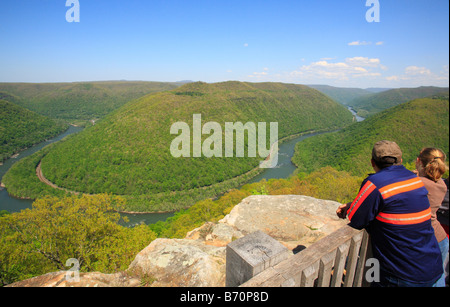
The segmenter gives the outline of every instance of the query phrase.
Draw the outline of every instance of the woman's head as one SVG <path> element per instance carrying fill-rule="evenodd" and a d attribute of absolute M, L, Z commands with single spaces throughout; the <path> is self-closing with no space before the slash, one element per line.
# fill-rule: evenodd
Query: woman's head
<path fill-rule="evenodd" d="M 424 148 L 420 153 L 417 159 L 419 175 L 426 177 L 431 180 L 438 181 L 447 170 L 448 168 L 446 164 L 446 157 L 445 153 L 441 150 L 436 148 Z"/>

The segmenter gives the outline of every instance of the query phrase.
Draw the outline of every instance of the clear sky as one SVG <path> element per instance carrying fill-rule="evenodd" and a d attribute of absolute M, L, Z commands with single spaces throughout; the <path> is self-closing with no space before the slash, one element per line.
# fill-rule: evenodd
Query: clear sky
<path fill-rule="evenodd" d="M 324 84 L 343 87 L 413 87 L 425 85 L 449 86 L 449 0 L 379 0 L 379 22 L 368 22 L 365 13 L 375 7 L 366 7 L 366 0 L 228 0 L 79 0 L 80 21 L 69 23 L 66 19 L 66 0 L 0 0 L 0 82 L 60 82 L 114 80 L 176 81 L 185 80 L 216 82 L 234 80 L 256 82 L 267 81 L 306 84 Z"/>

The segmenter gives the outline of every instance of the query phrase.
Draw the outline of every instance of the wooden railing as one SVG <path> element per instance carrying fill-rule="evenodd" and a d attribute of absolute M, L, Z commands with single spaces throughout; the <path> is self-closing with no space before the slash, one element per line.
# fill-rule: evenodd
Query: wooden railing
<path fill-rule="evenodd" d="M 241 287 L 342 287 L 359 287 L 368 285 L 364 280 L 366 258 L 368 257 L 369 237 L 366 231 L 357 230 L 348 226 L 344 226 L 335 232 L 320 240 L 297 254 L 293 255 L 273 266 L 267 268 L 241 285 Z"/>

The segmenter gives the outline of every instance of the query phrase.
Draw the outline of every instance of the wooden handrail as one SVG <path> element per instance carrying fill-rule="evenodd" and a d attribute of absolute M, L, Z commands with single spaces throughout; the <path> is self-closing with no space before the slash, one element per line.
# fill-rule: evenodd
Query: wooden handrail
<path fill-rule="evenodd" d="M 363 279 L 365 272 L 365 265 L 368 254 L 369 240 L 369 236 L 365 230 L 357 230 L 349 226 L 345 226 L 313 244 L 309 247 L 281 262 L 263 271 L 240 286 L 243 287 L 330 287 L 338 287 L 342 286 L 347 287 L 360 287 L 366 285 Z"/>

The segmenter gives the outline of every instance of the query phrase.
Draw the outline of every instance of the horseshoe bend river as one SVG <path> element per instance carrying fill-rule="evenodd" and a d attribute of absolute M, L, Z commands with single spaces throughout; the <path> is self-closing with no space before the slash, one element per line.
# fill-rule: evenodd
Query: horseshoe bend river
<path fill-rule="evenodd" d="M 292 139 L 283 142 L 279 145 L 278 158 L 278 163 L 277 167 L 270 169 L 266 169 L 261 173 L 248 182 L 250 183 L 257 182 L 266 179 L 266 180 L 274 178 L 278 179 L 283 178 L 288 178 L 295 171 L 296 167 L 290 160 L 294 154 L 295 144 L 309 137 L 328 132 L 317 132 L 296 137 Z M 21 159 L 26 157 L 40 150 L 47 145 L 58 141 L 69 135 L 83 131 L 81 127 L 70 126 L 65 132 L 50 140 L 43 142 L 23 151 L 15 158 L 11 158 L 3 162 L 3 165 L 0 165 L 0 180 L 12 165 Z M 5 210 L 12 213 L 20 211 L 32 207 L 33 200 L 28 200 L 18 199 L 10 196 L 6 188 L 0 188 L 0 211 Z M 160 221 L 164 221 L 168 218 L 174 215 L 174 213 L 131 214 L 127 214 L 123 213 L 122 215 L 128 217 L 129 221 L 125 226 L 130 226 L 137 225 L 141 223 L 150 224 Z M 362 118 L 356 117 L 357 121 L 362 121 Z M 348 109 L 354 113 L 353 110 Z"/>

